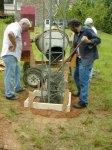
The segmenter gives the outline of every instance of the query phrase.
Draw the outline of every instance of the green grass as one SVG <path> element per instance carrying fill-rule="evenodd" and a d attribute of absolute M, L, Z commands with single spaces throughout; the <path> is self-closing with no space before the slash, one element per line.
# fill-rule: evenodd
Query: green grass
<path fill-rule="evenodd" d="M 23 120 L 22 122 L 16 130 L 16 132 L 18 136 L 18 140 L 22 143 L 23 149 L 24 150 L 36 149 L 49 150 L 53 150 L 51 149 L 58 150 L 60 149 L 65 150 L 88 150 L 89 147 L 89 150 L 111 150 L 112 140 L 112 120 L 111 115 L 97 114 L 88 114 L 86 111 L 86 115 L 84 114 L 79 117 L 73 119 L 69 119 L 69 123 L 67 119 L 58 119 L 60 120 L 45 118 L 41 120 L 40 117 L 36 120 L 37 119 L 30 119 L 27 115 L 27 119 Z"/>
<path fill-rule="evenodd" d="M 99 35 L 100 36 L 102 41 L 100 46 L 98 46 L 99 55 L 99 59 L 95 61 L 94 65 L 94 69 L 96 73 L 95 77 L 91 80 L 90 89 L 90 98 L 89 96 L 90 101 L 90 105 L 89 107 L 94 110 L 108 110 L 112 109 L 112 76 L 112 68 L 111 70 L 112 64 L 112 35 L 111 35 L 104 33 L 100 32 Z M 71 91 L 76 90 L 76 88 L 73 83 L 74 82 L 73 79 L 70 78 L 71 82 Z"/>
<path fill-rule="evenodd" d="M 100 45 L 99 50 L 100 55 L 100 59 L 96 61 L 94 67 L 98 73 L 98 75 L 92 80 L 91 87 L 91 93 L 93 101 L 91 102 L 95 104 L 96 108 L 99 107 L 101 109 L 111 109 L 112 107 L 112 76 L 112 68 L 111 70 L 112 64 L 112 35 L 109 35 L 105 33 L 101 33 L 102 44 Z"/>
<path fill-rule="evenodd" d="M 2 43 L 4 30 L 6 26 L 2 19 L 0 21 L 0 53 L 2 48 Z"/>
<path fill-rule="evenodd" d="M 112 110 L 112 35 L 100 32 L 100 36 L 103 41 L 99 47 L 100 59 L 95 62 L 94 67 L 97 73 L 95 77 L 91 80 L 90 93 L 89 100 L 90 98 L 89 107 L 81 112 L 83 113 L 75 118 L 68 119 L 64 118 L 60 119 L 48 118 L 37 116 L 35 116 L 28 111 L 21 110 L 19 106 L 20 106 L 20 102 L 12 102 L 6 101 L 3 95 L 4 94 L 3 79 L 3 73 L 0 72 L 0 113 L 2 114 L 12 122 L 12 128 L 15 132 L 16 136 L 22 147 L 22 150 L 79 150 L 112 150 L 112 116 L 111 118 Z M 72 83 L 72 87 L 74 86 Z"/>

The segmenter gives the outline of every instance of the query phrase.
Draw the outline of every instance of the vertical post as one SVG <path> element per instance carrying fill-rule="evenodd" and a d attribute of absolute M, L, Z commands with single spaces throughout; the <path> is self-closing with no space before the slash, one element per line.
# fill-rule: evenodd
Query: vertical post
<path fill-rule="evenodd" d="M 51 47 L 52 37 L 51 33 L 52 19 L 52 0 L 50 0 L 50 6 L 49 10 L 50 8 L 49 12 L 50 11 L 49 15 L 50 25 L 49 40 L 50 40 L 49 43 L 49 68 L 48 71 L 49 69 L 48 83 L 48 103 L 50 103 L 51 93 Z"/>
<path fill-rule="evenodd" d="M 14 3 L 14 9 L 15 21 L 17 21 L 17 1 L 19 0 L 14 0 L 13 5 Z"/>
<path fill-rule="evenodd" d="M 43 20 L 42 20 L 43 21 L 43 24 L 42 24 L 42 30 L 44 34 L 44 29 L 45 27 L 44 27 L 44 22 L 45 22 L 45 2 L 43 1 L 43 10 L 42 11 L 43 11 L 43 18 L 42 18 Z M 44 97 L 43 97 L 43 83 L 42 83 L 42 87 L 41 87 L 41 97 L 42 97 L 42 99 L 45 102 Z M 43 41 L 43 46 L 42 48 L 44 52 L 44 48 L 46 48 L 44 46 L 45 41 L 44 41 L 44 35 L 43 34 L 42 41 Z M 42 67 L 44 65 L 44 54 L 42 53 Z M 42 68 L 42 73 L 43 73 L 43 68 Z M 42 81 L 43 82 L 43 81 Z"/>
<path fill-rule="evenodd" d="M 66 21 L 66 13 L 64 13 L 64 11 L 63 11 L 63 15 L 62 16 L 63 16 L 63 51 L 62 51 L 62 72 L 63 74 L 62 75 L 63 75 L 63 80 L 62 83 L 66 82 L 64 78 L 65 77 L 65 72 L 67 71 L 65 70 L 66 68 L 64 68 L 64 54 L 65 54 L 64 51 L 65 51 L 65 36 L 66 36 L 66 33 L 65 33 L 66 31 L 65 31 L 66 22 L 65 22 Z M 62 94 L 62 99 L 63 99 L 63 94 L 65 92 L 66 85 L 65 84 L 62 85 L 62 89 L 63 90 L 61 94 Z M 62 1 L 62 4 L 64 6 L 65 12 L 66 12 L 66 9 L 67 9 L 67 4 L 64 1 Z M 65 3 L 65 4 L 64 3 Z M 65 6 L 64 5 L 65 5 Z"/>
<path fill-rule="evenodd" d="M 63 100 L 63 111 L 66 111 L 68 102 L 69 100 L 69 96 L 68 81 L 69 67 L 68 63 L 67 62 L 64 68 L 64 56 L 65 42 L 66 30 L 65 25 L 66 27 L 67 13 L 68 1 L 66 0 L 66 2 L 63 1 L 63 3 L 65 12 L 65 14 L 63 10 L 63 20 L 64 18 L 63 23 L 63 34 L 64 32 L 63 39 L 63 56 L 62 67 L 63 77 L 64 75 L 63 82 L 64 82 L 63 86 L 63 90 L 64 94 L 62 95 L 64 95 Z"/>

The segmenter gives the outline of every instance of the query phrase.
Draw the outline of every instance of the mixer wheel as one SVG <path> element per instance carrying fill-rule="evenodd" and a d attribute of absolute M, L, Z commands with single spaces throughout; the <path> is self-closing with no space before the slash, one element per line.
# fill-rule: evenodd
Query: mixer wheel
<path fill-rule="evenodd" d="M 42 73 L 39 69 L 35 68 L 31 68 L 27 69 L 24 73 L 23 78 L 25 85 L 35 88 L 40 88 L 43 83 L 43 77 Z"/>

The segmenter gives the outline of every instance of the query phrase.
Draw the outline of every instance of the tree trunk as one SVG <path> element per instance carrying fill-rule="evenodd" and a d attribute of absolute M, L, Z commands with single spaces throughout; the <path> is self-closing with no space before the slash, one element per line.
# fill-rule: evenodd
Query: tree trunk
<path fill-rule="evenodd" d="M 0 0 L 0 16 L 3 16 L 4 14 L 4 0 Z"/>

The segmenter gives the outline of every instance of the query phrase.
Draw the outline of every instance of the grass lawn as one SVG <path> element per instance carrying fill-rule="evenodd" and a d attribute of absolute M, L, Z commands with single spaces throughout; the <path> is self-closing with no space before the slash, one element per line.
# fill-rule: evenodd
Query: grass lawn
<path fill-rule="evenodd" d="M 112 107 L 112 91 L 111 93 L 112 89 L 112 68 L 111 70 L 112 64 L 112 36 L 105 33 L 101 33 L 102 44 L 100 45 L 100 49 L 99 54 L 100 52 L 100 58 L 99 60 L 95 62 L 95 68 L 98 72 L 98 75 L 92 80 L 91 89 L 91 95 L 93 96 L 94 102 L 96 109 L 100 106 L 100 109 L 111 109 Z"/>
<path fill-rule="evenodd" d="M 3 115 L 10 123 L 11 133 L 17 138 L 15 138 L 20 147 L 19 150 L 77 150 L 111 150 L 112 148 L 112 90 L 112 35 L 100 32 L 100 36 L 102 40 L 102 44 L 99 47 L 100 59 L 95 62 L 94 67 L 97 73 L 95 77 L 91 80 L 90 93 L 90 101 L 89 105 L 87 109 L 82 110 L 80 115 L 74 118 L 47 118 L 37 115 L 32 114 L 29 110 L 24 110 L 21 104 L 25 99 L 28 95 L 27 94 L 21 97 L 21 101 L 15 102 L 10 102 L 5 99 L 3 95 L 4 93 L 3 78 L 3 74 L 1 71 L 0 74 L 0 115 Z M 4 122 L 1 121 L 0 124 L 4 126 Z"/>
<path fill-rule="evenodd" d="M 2 48 L 2 43 L 4 30 L 6 25 L 4 23 L 2 19 L 0 21 L 0 52 Z"/>

